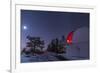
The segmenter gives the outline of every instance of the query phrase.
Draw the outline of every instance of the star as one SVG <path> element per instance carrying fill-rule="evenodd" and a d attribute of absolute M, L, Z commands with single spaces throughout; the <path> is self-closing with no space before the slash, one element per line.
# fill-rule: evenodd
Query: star
<path fill-rule="evenodd" d="M 27 26 L 23 26 L 23 29 L 26 30 L 27 28 Z"/>

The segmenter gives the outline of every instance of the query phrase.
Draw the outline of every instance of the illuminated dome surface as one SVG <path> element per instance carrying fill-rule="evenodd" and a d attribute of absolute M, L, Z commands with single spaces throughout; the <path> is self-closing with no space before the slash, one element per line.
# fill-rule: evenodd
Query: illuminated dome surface
<path fill-rule="evenodd" d="M 89 40 L 89 31 L 88 27 L 84 27 L 77 29 L 74 33 L 73 37 L 72 42 L 75 43 L 88 42 Z"/>

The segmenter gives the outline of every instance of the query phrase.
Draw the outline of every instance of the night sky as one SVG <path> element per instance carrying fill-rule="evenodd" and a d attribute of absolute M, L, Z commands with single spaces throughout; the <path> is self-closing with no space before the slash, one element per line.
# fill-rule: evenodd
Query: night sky
<path fill-rule="evenodd" d="M 45 46 L 47 46 L 47 44 L 49 44 L 52 39 L 58 38 L 60 39 L 62 35 L 67 36 L 69 32 L 73 31 L 81 27 L 85 27 L 83 26 L 89 27 L 89 13 L 80 13 L 72 12 L 74 13 L 70 12 L 58 12 L 44 11 L 28 10 L 21 10 L 21 45 L 22 43 L 21 48 L 22 48 L 26 46 L 27 39 L 26 38 L 27 35 L 41 37 L 41 40 L 42 38 L 45 42 Z"/>

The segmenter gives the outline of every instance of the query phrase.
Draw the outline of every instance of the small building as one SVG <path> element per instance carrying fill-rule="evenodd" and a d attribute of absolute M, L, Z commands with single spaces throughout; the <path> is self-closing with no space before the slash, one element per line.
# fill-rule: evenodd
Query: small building
<path fill-rule="evenodd" d="M 88 59 L 89 59 L 89 28 L 87 27 L 82 27 L 74 31 L 69 33 L 69 35 L 68 35 L 66 40 L 67 42 L 67 46 L 66 55 L 68 59 L 80 60 L 83 59 L 81 60 Z"/>

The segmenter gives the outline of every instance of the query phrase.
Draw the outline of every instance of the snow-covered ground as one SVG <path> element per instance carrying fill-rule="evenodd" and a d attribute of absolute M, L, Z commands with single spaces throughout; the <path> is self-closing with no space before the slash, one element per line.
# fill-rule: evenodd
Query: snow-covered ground
<path fill-rule="evenodd" d="M 21 55 L 21 63 L 30 63 L 30 62 L 47 62 L 47 61 L 68 61 L 68 60 L 86 60 L 87 58 L 82 57 L 78 54 L 78 52 L 77 52 L 74 54 L 74 52 L 72 52 L 73 49 L 71 49 L 71 47 L 68 48 L 66 48 L 66 53 L 58 54 L 57 53 L 47 52 L 39 55 L 39 54 L 34 55 L 33 57 L 32 55 L 25 55 L 25 54 L 23 54 Z M 72 55 L 71 53 L 73 53 Z M 74 48 L 75 49 L 75 48 Z M 71 51 L 70 50 L 71 50 Z M 76 50 L 77 51 L 77 50 Z M 78 55 L 77 55 L 78 54 Z"/>
<path fill-rule="evenodd" d="M 76 60 L 83 60 L 85 59 L 80 57 L 74 56 L 68 56 L 67 53 L 59 54 L 48 52 L 47 53 L 39 55 L 33 55 L 35 56 L 29 55 L 24 55 L 26 54 L 21 55 L 21 63 L 25 63 L 36 62 L 41 62 L 54 61 L 63 61 Z"/>
<path fill-rule="evenodd" d="M 39 55 L 33 55 L 35 56 L 29 55 L 23 55 L 25 54 L 21 55 L 21 63 L 34 62 L 39 62 L 52 61 L 59 61 L 59 60 L 56 56 L 57 54 L 49 52 L 47 52 L 47 53 Z"/>

